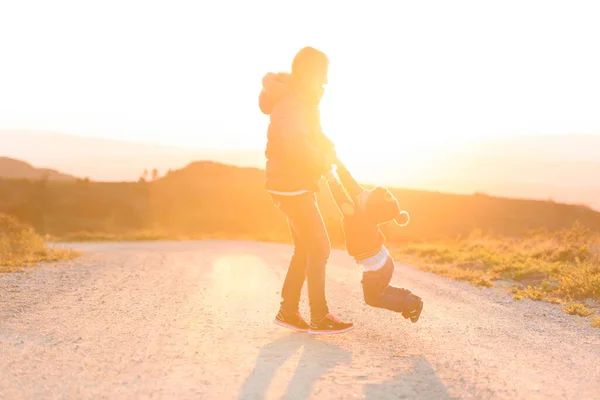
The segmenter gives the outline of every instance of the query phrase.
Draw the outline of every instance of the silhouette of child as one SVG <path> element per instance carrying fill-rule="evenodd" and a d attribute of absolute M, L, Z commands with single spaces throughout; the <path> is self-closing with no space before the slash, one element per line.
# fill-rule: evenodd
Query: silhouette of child
<path fill-rule="evenodd" d="M 385 238 L 379 227 L 380 224 L 393 221 L 400 225 L 408 224 L 408 212 L 400 210 L 397 200 L 387 189 L 380 187 L 370 190 L 363 189 L 351 175 L 343 164 L 338 160 L 336 170 L 332 169 L 326 176 L 328 185 L 335 201 L 342 214 L 342 227 L 344 232 L 347 250 L 361 268 L 363 273 L 361 282 L 363 289 L 364 301 L 369 306 L 391 310 L 402 314 L 404 318 L 409 319 L 414 323 L 418 321 L 423 307 L 422 299 L 406 289 L 389 286 L 394 270 L 394 262 L 384 244 Z"/>

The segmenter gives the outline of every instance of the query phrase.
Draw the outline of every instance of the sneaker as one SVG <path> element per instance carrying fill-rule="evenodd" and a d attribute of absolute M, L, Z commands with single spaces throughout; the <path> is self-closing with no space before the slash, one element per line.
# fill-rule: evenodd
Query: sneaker
<path fill-rule="evenodd" d="M 334 334 L 346 332 L 353 328 L 353 323 L 347 323 L 343 322 L 333 315 L 329 313 L 320 321 L 316 323 L 311 321 L 310 327 L 308 331 L 309 334 Z"/>
<path fill-rule="evenodd" d="M 283 312 L 285 311 L 280 310 L 275 318 L 273 322 L 279 325 L 298 332 L 308 332 L 309 326 L 305 320 L 302 317 L 299 311 L 295 313 L 290 314 Z"/>
<path fill-rule="evenodd" d="M 402 314 L 405 319 L 410 319 L 411 323 L 416 323 L 419 318 L 423 308 L 423 302 L 420 297 L 413 294 L 411 294 L 412 301 L 409 302 L 409 306 L 406 310 L 402 311 Z"/>

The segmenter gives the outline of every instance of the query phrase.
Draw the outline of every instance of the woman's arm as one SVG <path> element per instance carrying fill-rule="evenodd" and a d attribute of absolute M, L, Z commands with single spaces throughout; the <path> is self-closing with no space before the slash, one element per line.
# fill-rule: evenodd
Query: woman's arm
<path fill-rule="evenodd" d="M 353 200 L 359 195 L 364 192 L 364 188 L 357 182 L 349 172 L 345 166 L 337 157 L 335 162 L 337 166 L 337 174 L 341 182 Z"/>
<path fill-rule="evenodd" d="M 354 205 L 352 200 L 348 196 L 344 188 L 338 178 L 335 172 L 331 171 L 326 175 L 327 180 L 327 184 L 329 188 L 333 198 L 340 211 L 345 215 L 349 215 L 353 214 L 354 210 Z"/>

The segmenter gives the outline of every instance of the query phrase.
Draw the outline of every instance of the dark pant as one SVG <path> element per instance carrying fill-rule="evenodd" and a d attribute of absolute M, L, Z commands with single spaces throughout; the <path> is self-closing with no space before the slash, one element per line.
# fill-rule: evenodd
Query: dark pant
<path fill-rule="evenodd" d="M 319 321 L 329 312 L 326 299 L 325 290 L 326 267 L 330 254 L 330 242 L 325 225 L 316 201 L 316 195 L 310 192 L 299 195 L 291 196 L 271 195 L 275 205 L 286 215 L 294 244 L 294 250 L 283 285 L 281 307 L 284 312 L 294 313 L 298 311 L 301 292 L 305 279 L 308 285 L 308 296 L 312 321 Z"/>
<path fill-rule="evenodd" d="M 413 297 L 410 291 L 403 289 L 394 287 L 389 285 L 394 271 L 394 265 L 392 257 L 388 257 L 387 261 L 381 269 L 374 271 L 368 271 L 363 273 L 363 278 L 361 282 L 363 289 L 365 303 L 369 306 L 386 309 L 397 312 L 409 311 L 413 304 Z"/>

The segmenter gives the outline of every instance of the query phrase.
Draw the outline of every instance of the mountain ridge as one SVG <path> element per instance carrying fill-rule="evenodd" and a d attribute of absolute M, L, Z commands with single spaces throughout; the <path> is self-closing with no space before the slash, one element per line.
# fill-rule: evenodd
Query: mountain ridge
<path fill-rule="evenodd" d="M 524 198 L 545 199 L 587 205 L 600 210 L 600 135 L 573 134 L 569 135 L 547 135 L 481 139 L 429 157 L 426 162 L 406 161 L 399 150 L 398 157 L 392 155 L 384 162 L 378 161 L 369 178 L 359 167 L 353 173 L 363 181 L 379 183 L 383 185 L 428 190 L 440 190 L 451 193 L 467 193 L 482 192 L 495 195 Z M 50 132 L 16 131 L 0 131 L 0 141 L 3 155 L 25 160 L 35 165 L 48 165 L 64 173 L 101 181 L 133 181 L 139 179 L 144 170 L 158 169 L 160 175 L 198 160 L 208 160 L 243 167 L 264 168 L 264 149 L 243 150 L 207 149 L 114 139 L 81 136 Z M 427 146 L 416 150 L 428 154 Z M 347 163 L 351 168 L 353 160 L 351 156 Z"/>
<path fill-rule="evenodd" d="M 17 179 L 35 179 L 33 180 L 44 179 L 62 181 L 73 181 L 77 179 L 75 176 L 63 173 L 55 169 L 43 167 L 36 167 L 29 163 L 24 161 L 4 156 L 0 156 L 0 178 Z"/>

